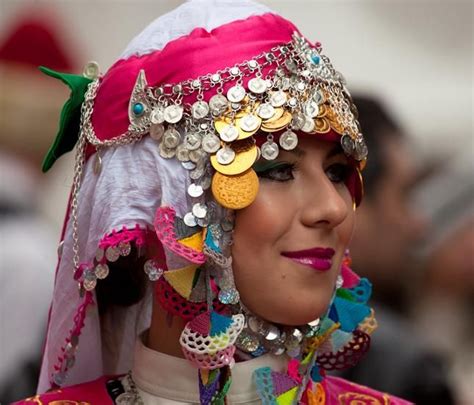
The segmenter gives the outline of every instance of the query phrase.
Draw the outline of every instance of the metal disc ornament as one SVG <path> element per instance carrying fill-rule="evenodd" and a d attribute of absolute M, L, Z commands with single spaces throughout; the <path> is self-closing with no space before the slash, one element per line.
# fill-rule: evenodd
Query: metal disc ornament
<path fill-rule="evenodd" d="M 255 130 L 258 129 L 261 123 L 261 119 L 255 115 L 253 114 L 248 114 L 244 116 L 239 120 L 239 125 L 241 129 L 247 132 L 250 132 Z"/>
<path fill-rule="evenodd" d="M 258 116 L 261 118 L 266 120 L 272 118 L 275 114 L 275 108 L 269 103 L 264 103 L 259 106 L 259 107 L 257 111 Z"/>
<path fill-rule="evenodd" d="M 184 223 L 189 227 L 194 227 L 197 225 L 196 218 L 192 212 L 190 212 L 186 214 L 185 215 L 183 218 Z"/>
<path fill-rule="evenodd" d="M 176 148 L 180 142 L 180 138 L 181 138 L 180 134 L 176 129 L 172 128 L 168 128 L 165 132 L 162 139 L 162 143 L 166 148 L 171 149 Z"/>
<path fill-rule="evenodd" d="M 152 124 L 162 124 L 165 120 L 164 111 L 164 107 L 160 105 L 160 106 L 155 107 L 152 111 L 150 115 L 150 120 Z"/>
<path fill-rule="evenodd" d="M 274 107 L 279 107 L 283 106 L 286 102 L 287 100 L 287 96 L 285 92 L 281 91 L 275 91 L 277 92 L 273 92 L 270 97 L 270 104 Z"/>
<path fill-rule="evenodd" d="M 350 155 L 353 153 L 355 145 L 353 140 L 348 134 L 344 134 L 341 138 L 341 145 L 343 150 L 346 155 Z"/>
<path fill-rule="evenodd" d="M 295 149 L 298 144 L 298 137 L 296 133 L 291 130 L 288 129 L 281 135 L 279 139 L 279 143 L 282 148 L 283 149 L 289 151 Z"/>
<path fill-rule="evenodd" d="M 238 138 L 239 134 L 238 128 L 231 124 L 227 124 L 219 131 L 220 137 L 221 139 L 226 142 L 232 142 L 236 140 Z"/>
<path fill-rule="evenodd" d="M 168 159 L 173 158 L 176 154 L 176 148 L 167 148 L 162 141 L 159 146 L 159 152 L 160 156 L 166 159 Z"/>
<path fill-rule="evenodd" d="M 273 160 L 277 158 L 279 154 L 279 149 L 277 144 L 272 140 L 268 141 L 267 141 L 260 147 L 261 151 L 262 157 L 266 159 L 267 160 Z"/>
<path fill-rule="evenodd" d="M 207 207 L 205 204 L 201 203 L 197 203 L 193 205 L 192 210 L 193 215 L 198 219 L 203 218 L 205 218 L 207 214 Z"/>
<path fill-rule="evenodd" d="M 99 279 L 104 279 L 108 276 L 109 272 L 109 268 L 107 264 L 98 264 L 95 268 L 95 274 L 98 280 Z"/>
<path fill-rule="evenodd" d="M 188 190 L 187 190 L 189 195 L 194 198 L 197 198 L 203 195 L 203 190 L 202 186 L 192 183 L 191 183 L 188 188 Z"/>
<path fill-rule="evenodd" d="M 246 91 L 244 87 L 240 85 L 237 85 L 230 88 L 229 89 L 227 93 L 227 98 L 230 102 L 234 103 L 238 103 L 244 99 L 246 95 Z"/>
<path fill-rule="evenodd" d="M 150 137 L 156 141 L 160 141 L 164 135 L 165 129 L 164 125 L 160 123 L 156 123 L 158 124 L 152 124 L 149 131 Z"/>
<path fill-rule="evenodd" d="M 227 108 L 229 103 L 226 97 L 220 94 L 219 94 L 212 96 L 209 102 L 209 105 L 211 110 L 213 114 L 220 114 L 226 110 Z"/>
<path fill-rule="evenodd" d="M 310 101 L 305 105 L 304 110 L 305 108 L 305 114 L 310 117 L 314 118 L 318 116 L 319 112 L 319 108 L 318 104 L 314 101 Z"/>
<path fill-rule="evenodd" d="M 202 142 L 202 149 L 206 152 L 210 154 L 216 153 L 219 149 L 221 145 L 221 142 L 219 138 L 215 135 L 211 133 L 208 133 L 203 137 Z"/>
<path fill-rule="evenodd" d="M 210 109 L 209 105 L 206 101 L 200 100 L 194 103 L 191 108 L 191 113 L 193 117 L 194 118 L 199 120 L 205 118 L 209 113 Z"/>
<path fill-rule="evenodd" d="M 267 89 L 267 85 L 265 80 L 261 78 L 257 77 L 256 78 L 250 79 L 248 83 L 248 87 L 252 92 L 256 94 L 260 94 L 264 93 Z"/>
<path fill-rule="evenodd" d="M 201 145 L 201 137 L 199 134 L 190 132 L 192 133 L 187 133 L 184 139 L 184 143 L 185 147 L 189 150 L 197 150 Z"/>
<path fill-rule="evenodd" d="M 255 199 L 258 193 L 259 183 L 258 177 L 253 169 L 249 169 L 243 173 L 236 175 L 228 176 L 217 172 L 213 175 L 211 188 L 213 195 L 217 202 L 223 207 L 235 210 L 244 208 L 252 203 Z"/>
<path fill-rule="evenodd" d="M 179 105 L 170 105 L 165 108 L 164 113 L 164 117 L 165 121 L 171 124 L 172 124 L 176 123 L 180 121 L 183 115 L 183 107 Z"/>
<path fill-rule="evenodd" d="M 315 123 L 312 117 L 305 116 L 305 120 L 304 124 L 301 128 L 302 131 L 308 133 L 312 132 L 315 128 Z"/>
<path fill-rule="evenodd" d="M 215 157 L 218 163 L 222 165 L 228 165 L 234 161 L 235 157 L 236 156 L 234 151 L 229 147 L 226 147 L 219 149 L 216 154 Z M 211 163 L 212 161 L 212 156 L 211 158 Z"/>

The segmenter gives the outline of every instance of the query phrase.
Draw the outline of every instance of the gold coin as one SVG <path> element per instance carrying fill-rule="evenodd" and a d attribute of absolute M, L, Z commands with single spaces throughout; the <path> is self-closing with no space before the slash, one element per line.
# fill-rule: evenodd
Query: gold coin
<path fill-rule="evenodd" d="M 275 132 L 280 130 L 287 126 L 291 121 L 292 120 L 292 116 L 290 112 L 286 111 L 285 111 L 281 117 L 277 120 L 272 122 L 268 122 L 262 123 L 261 129 L 266 132 Z"/>
<path fill-rule="evenodd" d="M 250 168 L 246 171 L 238 175 L 232 176 L 226 176 L 218 172 L 215 173 L 212 180 L 212 192 L 217 202 L 224 207 L 231 209 L 241 209 L 250 205 L 255 199 L 257 195 L 259 186 L 258 178 L 254 170 Z"/>
<path fill-rule="evenodd" d="M 248 139 L 241 141 L 236 141 L 232 143 L 232 148 L 235 153 L 235 158 L 229 165 L 223 165 L 218 162 L 216 155 L 212 155 L 210 158 L 211 163 L 215 170 L 226 175 L 235 175 L 240 174 L 249 169 L 255 162 L 258 156 L 258 150 L 253 139 Z"/>

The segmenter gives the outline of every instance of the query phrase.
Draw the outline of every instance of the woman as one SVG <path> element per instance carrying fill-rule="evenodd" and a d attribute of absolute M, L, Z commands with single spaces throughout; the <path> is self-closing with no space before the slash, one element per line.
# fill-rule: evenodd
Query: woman
<path fill-rule="evenodd" d="M 311 45 L 290 22 L 249 1 L 190 1 L 152 23 L 129 46 L 120 59 L 104 76 L 96 77 L 96 64 L 88 65 L 85 78 L 45 71 L 69 84 L 73 93 L 63 112 L 59 135 L 45 162 L 45 169 L 78 141 L 74 183 L 64 234 L 39 391 L 86 382 L 27 400 L 48 403 L 64 400 L 95 404 L 161 404 L 203 403 L 328 404 L 361 401 L 368 403 L 402 403 L 406 402 L 326 375 L 324 371 L 352 365 L 367 350 L 375 321 L 367 302 L 371 284 L 350 272 L 347 248 L 354 225 L 354 210 L 361 200 L 362 186 L 360 174 L 367 152 L 344 81 L 321 52 L 321 44 Z"/>

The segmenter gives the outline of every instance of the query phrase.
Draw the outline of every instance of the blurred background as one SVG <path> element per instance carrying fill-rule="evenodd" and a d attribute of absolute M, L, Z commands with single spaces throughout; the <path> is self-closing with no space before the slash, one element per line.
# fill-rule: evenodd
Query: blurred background
<path fill-rule="evenodd" d="M 319 41 L 337 69 L 344 73 L 359 108 L 361 125 L 368 139 L 370 156 L 366 174 L 366 197 L 361 207 L 352 249 L 355 270 L 374 281 L 374 305 L 380 326 L 373 338 L 372 350 L 361 366 L 345 374 L 349 379 L 414 400 L 417 404 L 474 404 L 474 282 L 473 81 L 473 1 L 342 0 L 265 0 L 265 4 L 294 22 L 311 41 Z M 184 1 L 152 0 L 0 0 L 0 402 L 6 403 L 33 394 L 54 276 L 57 243 L 72 181 L 73 154 L 62 157 L 46 175 L 41 174 L 41 161 L 55 137 L 60 110 L 69 93 L 66 87 L 40 73 L 35 67 L 41 64 L 60 71 L 79 73 L 87 61 L 97 60 L 103 73 L 114 63 L 129 41 L 156 17 L 178 6 Z"/>

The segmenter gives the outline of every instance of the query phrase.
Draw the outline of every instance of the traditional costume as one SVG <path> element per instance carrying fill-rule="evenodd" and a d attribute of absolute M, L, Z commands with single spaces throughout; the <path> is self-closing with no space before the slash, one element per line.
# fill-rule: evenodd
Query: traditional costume
<path fill-rule="evenodd" d="M 102 76 L 96 64 L 88 64 L 82 77 L 42 69 L 67 84 L 73 91 L 61 114 L 60 132 L 43 165 L 46 171 L 60 155 L 76 147 L 76 168 L 68 213 L 65 224 L 39 388 L 39 392 L 54 390 L 21 403 L 140 404 L 350 404 L 402 404 L 406 402 L 325 374 L 327 370 L 346 368 L 358 360 L 369 347 L 370 334 L 376 325 L 373 311 L 366 305 L 371 291 L 370 283 L 351 272 L 347 253 L 327 312 L 320 319 L 298 327 L 275 325 L 247 311 L 234 284 L 231 252 L 233 212 L 251 205 L 257 194 L 259 182 L 254 166 L 257 160 L 274 160 L 282 150 L 293 150 L 298 144 L 298 134 L 310 134 L 326 141 L 339 142 L 355 170 L 346 182 L 357 206 L 362 196 L 361 175 L 367 152 L 356 118 L 356 112 L 342 77 L 323 53 L 321 44 L 308 42 L 293 24 L 253 1 L 194 0 L 157 19 L 132 41 L 118 61 Z M 170 315 L 188 321 L 180 339 L 185 359 L 170 357 L 145 347 L 142 340 L 150 323 L 152 295 Z M 125 305 L 101 306 L 101 296 L 108 294 L 107 280 L 119 277 L 118 289 L 136 291 L 135 299 Z M 114 271 L 114 264 L 121 258 L 136 257 L 135 266 L 129 271 Z M 141 274 L 151 281 L 146 289 L 140 287 Z"/>

